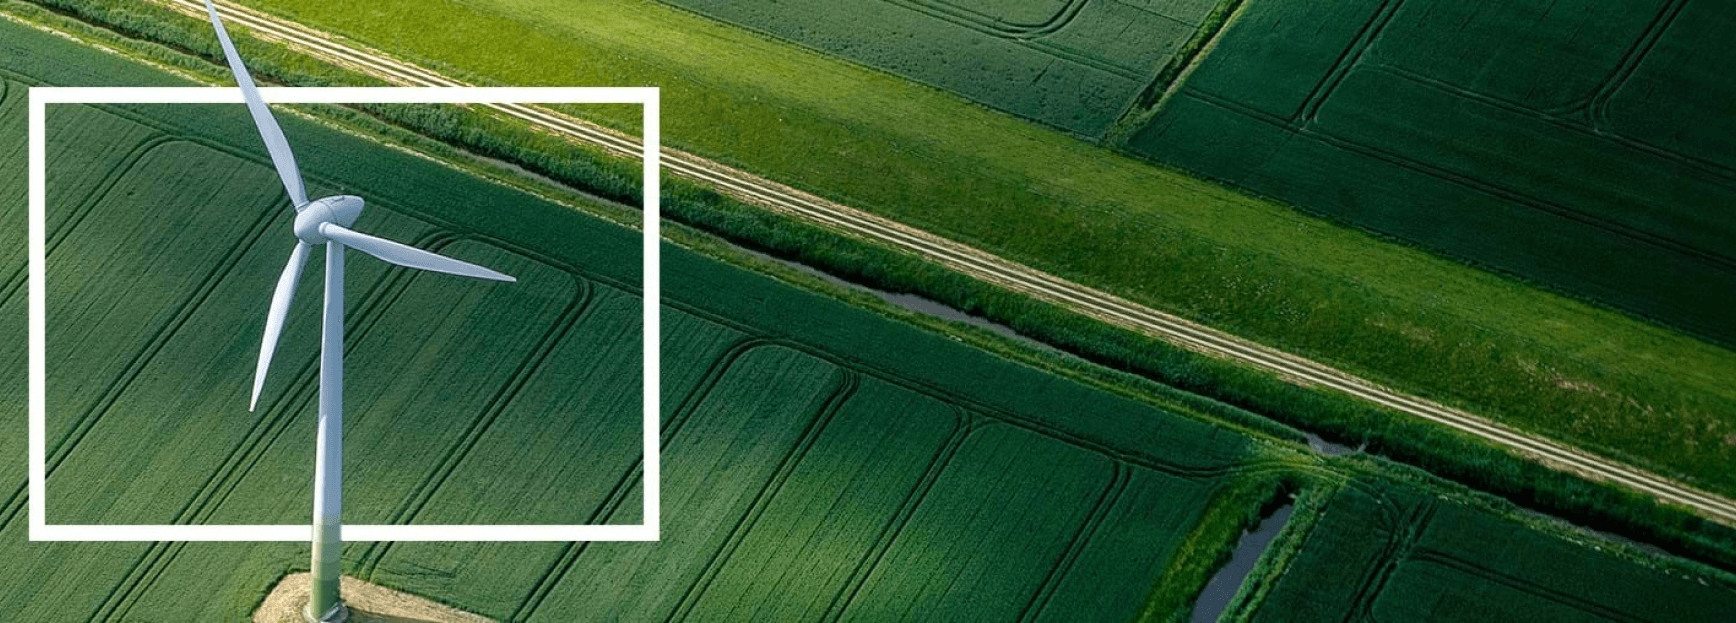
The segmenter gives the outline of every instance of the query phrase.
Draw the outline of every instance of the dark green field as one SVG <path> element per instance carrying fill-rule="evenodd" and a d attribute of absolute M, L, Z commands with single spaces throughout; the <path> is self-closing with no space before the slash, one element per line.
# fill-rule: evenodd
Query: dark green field
<path fill-rule="evenodd" d="M 1466 622 L 1516 620 L 1547 622 L 1584 621 L 1722 621 L 1736 615 L 1736 593 L 1679 579 L 1670 571 L 1648 570 L 1625 561 L 1606 544 L 1569 542 L 1543 536 L 1528 526 L 1383 483 L 1354 482 L 1334 494 L 1294 558 L 1262 605 L 1238 614 L 1255 621 L 1441 621 Z"/>
<path fill-rule="evenodd" d="M 1728 3 L 1692 0 L 1579 0 L 1573 1 L 1353 0 L 1342 2 L 1252 0 L 1195 74 L 1127 147 L 1134 152 L 1462 259 L 1595 300 L 1728 344 L 1736 343 L 1736 213 L 1735 88 L 1725 70 L 1736 60 L 1728 43 L 1736 12 Z"/>
<path fill-rule="evenodd" d="M 821 0 L 754 0 L 748 1 L 662 0 L 670 4 L 941 88 L 988 106 L 1093 138 L 1101 136 L 1202 29 L 1213 30 L 1217 23 L 1210 17 L 1222 0 L 895 0 L 852 2 Z"/>

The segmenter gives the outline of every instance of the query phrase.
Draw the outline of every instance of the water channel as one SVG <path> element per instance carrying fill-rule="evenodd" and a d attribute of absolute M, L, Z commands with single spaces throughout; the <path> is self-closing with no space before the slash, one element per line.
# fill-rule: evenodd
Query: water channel
<path fill-rule="evenodd" d="M 1276 509 L 1262 519 L 1252 531 L 1248 531 L 1239 539 L 1229 562 L 1212 577 L 1196 599 L 1191 618 L 1192 623 L 1212 623 L 1218 620 L 1239 590 L 1259 559 L 1285 525 L 1294 509 L 1294 503 L 1290 502 Z"/>

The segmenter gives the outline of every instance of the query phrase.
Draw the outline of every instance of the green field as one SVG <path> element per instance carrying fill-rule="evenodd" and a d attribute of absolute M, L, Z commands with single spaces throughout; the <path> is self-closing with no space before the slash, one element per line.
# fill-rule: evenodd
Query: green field
<path fill-rule="evenodd" d="M 706 621 L 831 616 L 879 621 L 904 608 L 946 618 L 1131 618 L 1187 527 L 1199 521 L 1208 497 L 1250 459 L 1248 437 L 1060 378 L 671 246 L 665 249 L 663 541 L 655 544 L 350 544 L 344 555 L 348 572 L 503 620 L 567 622 L 619 613 Z M 243 407 L 262 309 L 288 237 L 288 211 L 238 106 L 56 106 L 49 115 L 48 522 L 146 524 L 304 523 L 307 518 L 314 382 L 315 285 L 305 284 L 278 360 L 280 373 L 256 414 Z M 361 193 L 371 206 L 357 227 L 502 269 L 520 278 L 511 286 L 412 273 L 358 258 L 350 272 L 346 446 L 346 521 L 353 523 L 638 523 L 638 237 L 635 232 L 292 117 L 283 117 L 314 194 Z M 281 574 L 305 566 L 303 544 L 44 544 L 25 541 L 23 464 L 4 467 L 10 495 L 0 530 L 0 619 L 11 621 L 240 620 Z M 163 84 L 165 77 L 10 23 L 0 23 L 13 54 L 4 63 L 7 142 L 19 143 L 25 82 Z M 13 287 L 0 312 L 21 336 L 24 293 Z M 0 415 L 11 429 L 24 426 L 23 403 L 17 400 Z M 0 355 L 22 366 L 24 339 L 13 339 Z"/>
<path fill-rule="evenodd" d="M 1466 558 L 1496 526 L 1511 557 L 1486 562 L 1496 574 L 1534 575 L 1521 553 L 1584 561 L 1586 569 L 1656 589 L 1601 598 L 1606 607 L 1634 611 L 1652 594 L 1681 595 L 1715 618 L 1736 603 L 1736 579 L 1689 562 L 1634 553 L 1605 556 L 1562 529 L 1508 526 L 1505 513 L 1458 505 L 1482 499 L 1438 482 L 1386 478 L 1404 471 L 1374 459 L 1327 460 L 1169 408 L 1045 371 L 668 243 L 664 248 L 661 543 L 353 543 L 344 551 L 345 572 L 506 621 L 661 620 L 1129 620 L 1167 590 L 1179 551 L 1223 546 L 1189 540 L 1260 505 L 1232 501 L 1288 472 L 1389 490 L 1394 498 L 1427 499 L 1477 532 L 1440 532 L 1429 546 Z M 257 414 L 243 410 L 259 321 L 288 237 L 287 210 L 241 106 L 64 106 L 49 113 L 48 520 L 52 523 L 304 523 L 308 514 L 314 394 L 314 286 L 306 284 L 278 360 L 280 373 Z M 350 264 L 346 445 L 348 523 L 635 523 L 639 520 L 637 232 L 294 116 L 281 115 L 314 195 L 349 191 L 370 200 L 359 227 L 516 274 L 518 284 L 473 282 L 391 268 L 362 258 Z M 31 543 L 25 537 L 22 462 L 0 468 L 13 490 L 0 512 L 0 619 L 11 621 L 241 621 L 281 575 L 306 568 L 305 544 Z M 180 84 L 162 74 L 7 21 L 0 26 L 10 52 L 0 58 L 0 144 L 21 144 L 24 84 Z M 13 279 L 0 312 L 13 339 L 0 344 L 0 358 L 23 369 L 23 295 Z M 17 197 L 23 161 L 0 160 L 0 196 Z M 0 426 L 23 430 L 22 400 L 0 408 Z M 1319 555 L 1311 535 L 1296 565 Z M 0 451 L 23 454 L 17 434 Z"/>
<path fill-rule="evenodd" d="M 1729 313 L 1736 297 L 1736 177 L 1729 82 L 1719 73 L 1732 59 L 1726 34 L 1736 15 L 1726 3 L 1677 0 L 1474 2 L 1455 0 L 1317 2 L 1254 0 L 1168 105 L 1129 143 L 1132 151 L 1311 210 L 1555 288 L 1597 300 L 1727 344 L 1736 344 L 1736 326 Z"/>
<path fill-rule="evenodd" d="M 597 0 L 581 10 L 559 10 L 541 0 L 355 3 L 267 0 L 253 4 L 481 83 L 655 85 L 663 87 L 666 142 L 985 249 L 991 252 L 1530 430 L 1612 454 L 1726 494 L 1736 490 L 1736 477 L 1724 468 L 1736 455 L 1727 438 L 1736 432 L 1736 354 L 1666 329 L 1476 270 L 1175 172 L 1152 167 L 922 86 L 642 0 Z M 210 47 L 201 22 L 151 7 L 94 13 L 111 19 L 123 14 L 146 35 L 196 50 Z M 923 293 L 966 308 L 973 301 L 937 286 Z M 315 81 L 351 78 L 303 77 L 310 63 L 286 59 L 295 80 Z M 633 123 L 605 112 L 594 117 L 619 128 Z M 1001 320 L 1015 323 L 1019 311 L 1002 309 Z M 1070 329 L 1056 327 L 1050 337 L 1064 342 Z M 1370 427 L 1334 429 L 1351 436 Z"/>
<path fill-rule="evenodd" d="M 1523 619 L 1538 621 L 1717 621 L 1736 615 L 1736 593 L 1691 582 L 1676 581 L 1672 572 L 1645 569 L 1602 547 L 1545 537 L 1526 525 L 1380 483 L 1360 482 L 1336 492 L 1264 603 L 1238 614 L 1237 621 L 1481 621 Z"/>
<path fill-rule="evenodd" d="M 1221 0 L 1107 0 L 899 0 L 841 3 L 822 0 L 718 2 L 699 0 L 663 0 L 675 6 L 790 41 L 943 89 L 994 108 L 1094 139 L 1100 137 L 1158 77 L 1162 69 L 1190 51 L 1186 44 L 1202 30 L 1213 31 L 1221 21 L 1210 19 Z"/>
<path fill-rule="evenodd" d="M 607 620 L 620 612 L 651 620 L 1131 620 L 1166 584 L 1177 552 L 1204 523 L 1249 514 L 1238 502 L 1211 510 L 1220 493 L 1299 468 L 1383 490 L 1389 500 L 1427 500 L 1437 515 L 1416 550 L 1481 561 L 1489 572 L 1447 580 L 1527 606 L 1539 590 L 1485 577 L 1537 578 L 1537 559 L 1573 562 L 1585 579 L 1634 582 L 1634 590 L 1595 594 L 1598 606 L 1658 622 L 1731 613 L 1736 596 L 1728 576 L 1681 561 L 1600 554 L 1589 545 L 1458 504 L 1463 491 L 1370 475 L 1370 462 L 1322 462 L 1173 411 L 1059 377 L 667 244 L 663 346 L 663 539 L 658 543 L 354 543 L 344 552 L 346 572 L 507 621 Z M 214 524 L 306 521 L 312 441 L 314 286 L 306 285 L 260 413 L 242 410 L 263 306 L 286 239 L 286 209 L 241 106 L 61 106 L 49 116 L 49 522 Z M 516 273 L 517 285 L 497 285 L 351 262 L 347 522 L 638 522 L 637 233 L 288 115 L 284 119 L 314 193 L 360 193 L 371 201 L 361 228 Z M 0 515 L 0 615 L 6 621 L 240 621 L 281 575 L 307 566 L 300 543 L 34 543 L 24 540 L 23 464 L 0 468 L 0 479 L 17 483 Z M 9 144 L 23 144 L 23 83 L 176 83 L 162 75 L 13 23 L 0 23 L 12 55 L 0 57 L 0 124 Z M 1348 572 L 1346 563 L 1311 572 L 1329 535 L 1391 532 L 1391 508 L 1352 508 L 1340 492 L 1271 599 L 1292 599 L 1292 584 Z M 1398 567 L 1381 613 L 1427 607 L 1433 566 Z M 23 290 L 11 279 L 0 312 L 10 334 L 0 356 L 22 370 Z M 0 196 L 21 195 L 23 160 L 7 150 Z M 1658 595 L 1691 601 L 1692 613 L 1643 611 Z M 0 409 L 6 427 L 23 430 L 23 403 Z M 1486 556 L 1489 533 L 1498 535 L 1500 557 Z M 24 455 L 17 435 L 0 450 Z"/>

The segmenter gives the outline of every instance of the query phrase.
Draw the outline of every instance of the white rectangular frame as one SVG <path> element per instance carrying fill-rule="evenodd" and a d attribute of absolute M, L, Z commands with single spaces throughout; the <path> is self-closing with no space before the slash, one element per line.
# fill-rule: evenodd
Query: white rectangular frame
<path fill-rule="evenodd" d="M 636 525 L 343 525 L 343 541 L 658 541 L 660 520 L 660 181 L 659 89 L 654 87 L 503 87 L 267 87 L 259 89 L 264 100 L 274 103 L 472 103 L 477 104 L 544 103 L 636 104 L 643 106 L 643 345 L 643 523 Z M 48 104 L 144 104 L 245 103 L 240 89 L 225 87 L 30 87 L 29 92 L 29 305 L 29 540 L 34 541 L 307 541 L 311 534 L 311 524 L 280 525 L 47 525 L 45 514 L 45 228 L 45 113 Z"/>

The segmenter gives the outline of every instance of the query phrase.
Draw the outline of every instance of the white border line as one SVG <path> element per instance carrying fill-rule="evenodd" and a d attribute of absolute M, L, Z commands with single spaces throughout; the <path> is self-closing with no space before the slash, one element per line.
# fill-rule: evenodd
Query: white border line
<path fill-rule="evenodd" d="M 343 525 L 345 541 L 655 541 L 660 539 L 660 177 L 660 93 L 656 87 L 268 87 L 259 89 L 263 99 L 273 103 L 591 103 L 640 104 L 643 108 L 644 219 L 642 229 L 643 307 L 642 382 L 643 432 L 643 524 L 635 525 Z M 29 540 L 34 541 L 307 541 L 312 528 L 309 524 L 273 525 L 50 525 L 46 524 L 45 281 L 45 114 L 47 104 L 133 103 L 144 104 L 245 103 L 239 88 L 189 87 L 30 87 L 29 92 L 28 150 L 29 164 L 29 424 Z"/>

